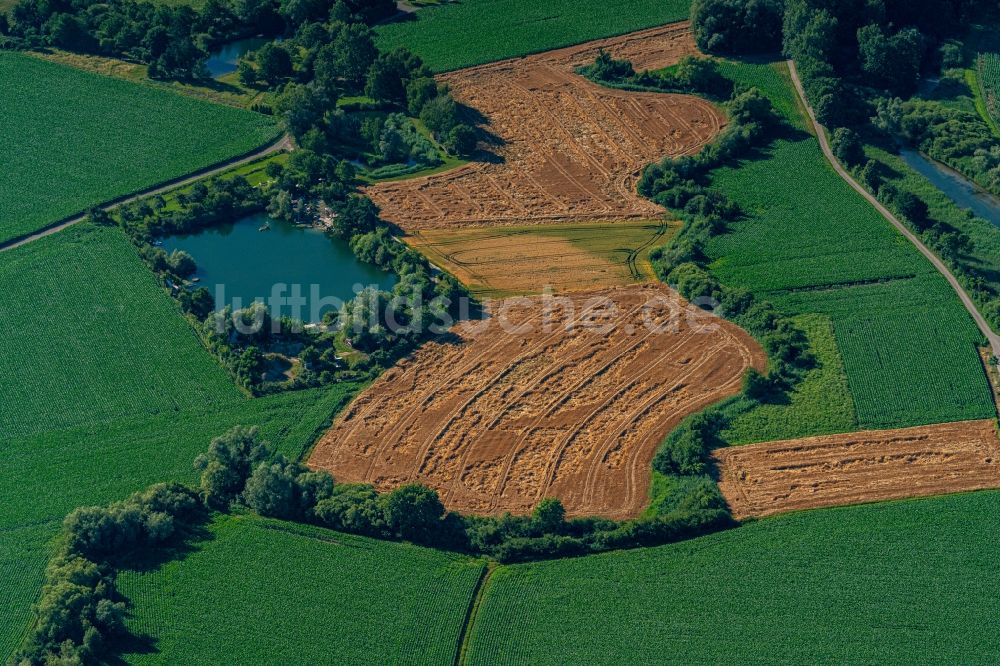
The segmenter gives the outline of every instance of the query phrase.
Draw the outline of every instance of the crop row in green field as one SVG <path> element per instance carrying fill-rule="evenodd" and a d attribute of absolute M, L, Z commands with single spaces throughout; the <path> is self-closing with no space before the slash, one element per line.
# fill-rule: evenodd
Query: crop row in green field
<path fill-rule="evenodd" d="M 115 501 L 155 482 L 167 480 L 195 481 L 192 459 L 215 437 L 236 425 L 257 426 L 285 454 L 296 459 L 317 430 L 360 388 L 351 384 L 251 399 L 240 393 L 181 318 L 172 300 L 158 287 L 134 251 L 118 230 L 81 225 L 0 254 L 0 363 L 5 397 L 0 403 L 0 445 L 4 458 L 0 473 L 0 655 L 4 660 L 23 635 L 49 553 L 45 544 L 57 534 L 62 518 L 75 507 Z"/>
<path fill-rule="evenodd" d="M 163 90 L 85 72 L 18 53 L 0 51 L 0 118 L 0 162 L 3 166 L 3 178 L 0 182 L 0 242 L 23 236 L 100 203 L 146 188 L 251 151 L 278 136 L 279 126 L 273 118 L 177 95 Z"/>
<path fill-rule="evenodd" d="M 402 46 L 416 53 L 435 71 L 446 71 L 534 53 L 675 22 L 687 18 L 691 4 L 686 0 L 531 0 L 463 0 L 424 8 L 410 18 L 378 27 L 378 45 L 383 51 Z"/>
<path fill-rule="evenodd" d="M 131 664 L 216 664 L 222 662 L 246 664 L 338 663 L 377 664 L 452 664 L 473 591 L 483 572 L 484 562 L 424 548 L 345 535 L 321 529 L 245 516 L 220 516 L 210 526 L 211 539 L 196 545 L 196 552 L 147 573 L 124 572 L 119 575 L 119 589 L 135 605 L 129 628 L 137 635 L 155 638 L 152 651 L 124 655 Z"/>
<path fill-rule="evenodd" d="M 4 313 L 0 341 L 0 376 L 8 387 L 0 407 L 0 438 L 14 438 L 85 423 L 141 415 L 155 415 L 204 406 L 223 407 L 243 399 L 230 378 L 207 353 L 172 301 L 167 298 L 119 230 L 77 227 L 0 255 L 0 312 Z M 163 338 L 173 340 L 173 345 L 162 345 Z"/>
<path fill-rule="evenodd" d="M 7 530 L 0 530 L 0 658 L 5 660 L 18 646 L 28 628 L 31 604 L 35 601 L 42 584 L 43 573 L 51 554 L 47 544 L 58 525 L 57 521 Z"/>
<path fill-rule="evenodd" d="M 994 126 L 1000 123 L 1000 54 L 988 52 L 979 54 L 977 61 L 977 76 L 980 83 L 988 112 L 993 121 Z"/>
<path fill-rule="evenodd" d="M 860 426 L 878 428 L 991 417 L 996 413 L 975 346 L 983 340 L 952 290 L 915 248 L 836 174 L 824 158 L 814 137 L 798 128 L 805 126 L 787 81 L 784 64 L 727 63 L 723 71 L 737 82 L 760 86 L 782 112 L 794 111 L 791 129 L 752 159 L 713 172 L 712 185 L 740 204 L 747 215 L 709 243 L 707 250 L 712 259 L 711 269 L 725 285 L 747 288 L 790 315 L 821 314 L 830 317 Z M 809 419 L 802 421 L 803 435 L 813 430 Z M 847 414 L 847 405 L 830 406 Z"/>
<path fill-rule="evenodd" d="M 752 523 L 735 530 L 663 547 L 501 568 L 488 581 L 471 636 L 468 664 L 651 664 L 784 663 L 891 664 L 938 663 L 987 664 L 1000 660 L 994 620 L 1000 615 L 1000 578 L 996 574 L 996 553 L 1000 545 L 1000 492 L 979 493 L 794 514 Z"/>

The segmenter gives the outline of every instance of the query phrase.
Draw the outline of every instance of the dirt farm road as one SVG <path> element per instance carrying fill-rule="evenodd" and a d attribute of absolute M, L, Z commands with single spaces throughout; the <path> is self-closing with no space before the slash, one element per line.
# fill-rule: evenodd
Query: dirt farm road
<path fill-rule="evenodd" d="M 993 332 L 986 320 L 979 312 L 971 298 L 945 264 L 913 233 L 892 213 L 852 177 L 834 156 L 823 126 L 818 121 L 812 108 L 809 104 L 795 64 L 792 60 L 787 60 L 792 80 L 799 96 L 807 111 L 824 154 L 837 173 L 854 189 L 873 205 L 880 214 L 884 217 L 928 259 L 946 279 L 958 295 L 963 304 L 991 346 L 993 355 L 1000 357 L 1000 336 Z"/>
<path fill-rule="evenodd" d="M 102 209 L 107 211 L 149 196 L 154 196 L 192 183 L 206 177 L 212 176 L 278 152 L 291 150 L 295 147 L 289 134 L 284 134 L 279 138 L 251 152 L 159 184 L 135 193 L 126 195 L 98 205 Z M 63 230 L 86 219 L 88 213 L 82 213 L 59 221 L 31 234 L 0 243 L 0 252 L 17 248 Z"/>

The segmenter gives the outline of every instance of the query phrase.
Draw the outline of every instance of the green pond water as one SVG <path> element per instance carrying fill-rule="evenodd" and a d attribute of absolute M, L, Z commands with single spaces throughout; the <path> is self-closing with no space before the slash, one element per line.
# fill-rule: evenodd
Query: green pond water
<path fill-rule="evenodd" d="M 192 254 L 199 268 L 194 277 L 215 296 L 218 310 L 230 304 L 235 309 L 245 308 L 256 299 L 269 304 L 271 316 L 292 316 L 309 323 L 319 322 L 325 312 L 338 309 L 342 302 L 353 298 L 359 289 L 370 285 L 389 290 L 396 282 L 395 276 L 357 259 L 346 242 L 328 237 L 319 229 L 299 227 L 259 213 L 229 225 L 209 229 L 194 235 L 176 236 L 163 239 L 163 247 L 169 253 L 178 248 Z M 280 295 L 285 302 L 271 302 L 274 294 Z M 269 231 L 258 230 L 266 223 Z"/>

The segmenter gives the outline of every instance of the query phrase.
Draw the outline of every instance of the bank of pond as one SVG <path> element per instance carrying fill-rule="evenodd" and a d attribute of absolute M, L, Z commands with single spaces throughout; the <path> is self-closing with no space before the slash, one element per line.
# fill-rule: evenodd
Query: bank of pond
<path fill-rule="evenodd" d="M 251 37 L 230 42 L 219 47 L 211 53 L 205 63 L 206 68 L 211 78 L 218 78 L 237 71 L 240 58 L 274 40 L 267 37 Z"/>
<path fill-rule="evenodd" d="M 257 300 L 270 305 L 272 296 L 284 299 L 279 307 L 269 308 L 273 317 L 288 316 L 309 323 L 319 323 L 327 312 L 339 310 L 341 304 L 354 298 L 362 288 L 371 286 L 390 291 L 396 282 L 395 276 L 357 258 L 346 241 L 329 235 L 316 227 L 296 225 L 261 213 L 242 218 L 234 223 L 209 228 L 190 235 L 169 236 L 161 240 L 166 252 L 185 251 L 195 259 L 198 268 L 192 277 L 193 283 L 206 288 L 214 296 L 217 310 L 231 305 L 234 311 L 244 309 Z"/>

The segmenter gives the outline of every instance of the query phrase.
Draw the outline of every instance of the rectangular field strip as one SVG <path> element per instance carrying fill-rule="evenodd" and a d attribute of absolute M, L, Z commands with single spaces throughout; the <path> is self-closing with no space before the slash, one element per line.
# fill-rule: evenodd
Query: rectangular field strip
<path fill-rule="evenodd" d="M 119 576 L 120 589 L 133 603 L 132 631 L 156 639 L 152 652 L 125 655 L 127 662 L 135 665 L 156 663 L 214 664 L 224 661 L 243 664 L 344 663 L 439 665 L 452 663 L 471 597 L 486 565 L 481 561 L 414 546 L 355 537 L 320 529 L 244 516 L 221 516 L 210 527 L 211 537 L 182 559 L 172 561 L 149 573 L 125 572 Z"/>
<path fill-rule="evenodd" d="M 685 0 L 553 0 L 464 0 L 421 9 L 409 20 L 385 24 L 378 28 L 378 46 L 383 52 L 402 45 L 415 52 L 435 71 L 446 71 L 539 52 L 670 23 L 687 18 L 691 4 Z"/>

